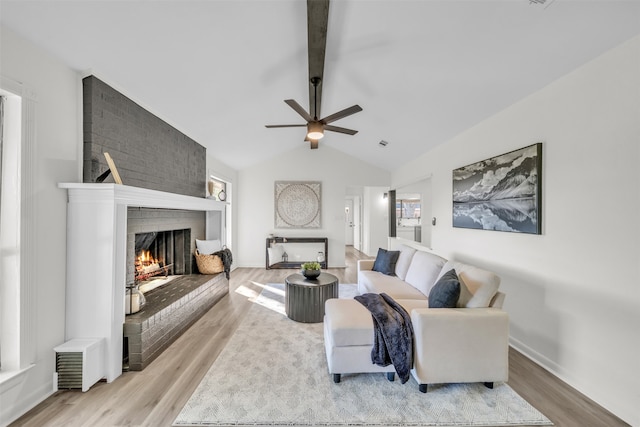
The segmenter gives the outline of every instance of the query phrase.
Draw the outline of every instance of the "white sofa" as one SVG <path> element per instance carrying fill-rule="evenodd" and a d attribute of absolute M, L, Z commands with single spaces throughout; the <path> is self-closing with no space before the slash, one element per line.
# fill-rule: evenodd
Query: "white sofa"
<path fill-rule="evenodd" d="M 427 384 L 481 382 L 491 388 L 494 382 L 508 381 L 508 314 L 501 309 L 505 295 L 497 290 L 501 279 L 492 272 L 466 264 L 447 260 L 426 250 L 420 250 L 402 245 L 395 269 L 395 275 L 388 275 L 372 270 L 375 260 L 362 260 L 358 262 L 358 293 L 386 293 L 403 306 L 410 314 L 414 331 L 414 365 L 411 372 L 422 392 L 427 392 Z M 370 355 L 373 342 L 373 323 L 370 312 L 356 300 L 333 299 L 326 302 L 324 323 L 325 345 L 329 370 L 335 382 L 339 382 L 342 374 L 370 372 L 394 372 L 393 366 L 381 367 L 372 364 Z M 455 270 L 460 281 L 461 292 L 456 308 L 429 308 L 428 297 L 429 293 L 440 277 L 451 269 Z"/>

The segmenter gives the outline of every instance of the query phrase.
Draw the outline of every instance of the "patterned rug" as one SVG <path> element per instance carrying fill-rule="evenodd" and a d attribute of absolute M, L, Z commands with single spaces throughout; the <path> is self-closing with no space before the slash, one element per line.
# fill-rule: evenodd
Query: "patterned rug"
<path fill-rule="evenodd" d="M 256 300 L 236 332 L 203 379 L 174 422 L 174 426 L 222 425 L 246 426 L 314 426 L 318 425 L 411 426 L 475 426 L 552 425 L 548 419 L 518 395 L 507 384 L 497 384 L 492 391 L 481 384 L 454 384 L 430 385 L 427 395 L 420 392 L 414 378 L 403 385 L 399 381 L 389 382 L 383 374 L 342 375 L 342 383 L 334 384 L 328 370 L 324 351 L 322 323 L 312 324 L 298 323 L 287 318 L 284 312 L 284 293 L 282 284 L 268 284 Z M 340 284 L 340 298 L 352 298 L 355 293 L 355 285 Z"/>

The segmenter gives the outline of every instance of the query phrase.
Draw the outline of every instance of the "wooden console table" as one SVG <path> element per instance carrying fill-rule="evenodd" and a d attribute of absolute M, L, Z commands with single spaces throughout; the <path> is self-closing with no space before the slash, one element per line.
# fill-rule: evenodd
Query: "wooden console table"
<path fill-rule="evenodd" d="M 328 264 L 328 238 L 324 237 L 272 237 L 266 239 L 265 255 L 266 259 L 266 269 L 274 269 L 299 268 L 302 263 L 317 261 L 316 259 L 312 259 L 300 261 L 301 260 L 284 262 L 279 262 L 269 266 L 269 259 L 268 250 L 272 244 L 303 243 L 322 243 L 324 246 L 324 254 L 325 260 L 320 263 L 322 269 L 326 269 Z"/>

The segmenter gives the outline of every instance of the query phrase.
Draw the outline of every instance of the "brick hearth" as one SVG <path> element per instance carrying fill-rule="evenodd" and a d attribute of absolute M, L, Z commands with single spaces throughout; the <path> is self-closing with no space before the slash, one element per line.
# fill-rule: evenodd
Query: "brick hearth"
<path fill-rule="evenodd" d="M 126 316 L 124 327 L 124 337 L 128 340 L 129 362 L 129 370 L 138 371 L 142 370 L 199 318 L 229 291 L 229 284 L 224 273 L 214 275 L 184 275 L 173 280 L 168 284 L 145 293 L 146 304 L 140 312 Z"/>

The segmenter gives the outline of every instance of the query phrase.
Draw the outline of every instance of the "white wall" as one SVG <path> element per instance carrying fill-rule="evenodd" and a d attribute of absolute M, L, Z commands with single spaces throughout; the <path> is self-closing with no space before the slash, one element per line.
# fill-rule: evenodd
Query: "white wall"
<path fill-rule="evenodd" d="M 53 391 L 54 354 L 53 347 L 64 342 L 65 317 L 66 241 L 66 191 L 57 188 L 57 182 L 77 181 L 79 142 L 78 99 L 80 90 L 79 79 L 76 73 L 3 26 L 1 30 L 2 47 L 0 51 L 1 75 L 5 78 L 21 83 L 35 94 L 37 103 L 35 114 L 36 127 L 35 190 L 32 195 L 35 205 L 35 230 L 30 230 L 37 234 L 36 258 L 22 261 L 30 266 L 35 282 L 36 302 L 34 324 L 37 339 L 33 367 L 10 389 L 0 386 L 0 425 L 5 424 L 39 402 Z"/>
<path fill-rule="evenodd" d="M 328 266 L 333 267 L 345 267 L 344 202 L 348 187 L 368 185 L 389 185 L 390 173 L 367 164 L 329 147 L 321 141 L 318 150 L 310 150 L 308 144 L 302 144 L 297 148 L 281 156 L 238 172 L 237 203 L 234 207 L 238 212 L 238 242 L 234 257 L 240 267 L 265 267 L 265 241 L 268 234 L 273 233 L 279 236 L 302 237 L 328 237 L 329 251 Z M 274 185 L 274 181 L 322 181 L 322 196 L 321 229 L 274 229 Z"/>
<path fill-rule="evenodd" d="M 363 246 L 361 251 L 370 256 L 376 256 L 379 248 L 387 248 L 389 232 L 389 215 L 388 198 L 384 198 L 384 193 L 389 192 L 389 187 L 364 187 L 363 206 Z"/>
<path fill-rule="evenodd" d="M 640 308 L 640 225 L 638 218 L 640 200 L 640 37 L 636 37 L 408 164 L 393 175 L 393 182 L 404 183 L 428 173 L 432 173 L 433 193 L 433 214 L 439 221 L 432 231 L 432 247 L 437 253 L 493 269 L 502 277 L 501 289 L 507 293 L 505 309 L 509 312 L 512 344 L 585 394 L 633 425 L 640 425 L 638 375 Z M 456 168 L 541 141 L 543 145 L 543 234 L 539 236 L 452 228 L 452 192 L 451 171 Z"/>

